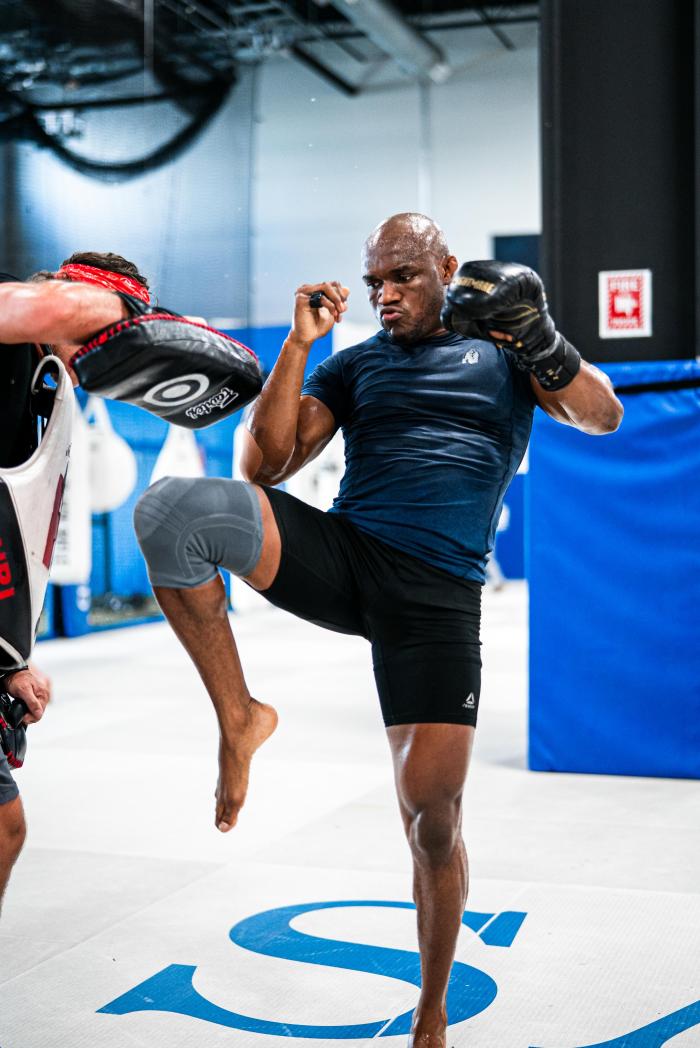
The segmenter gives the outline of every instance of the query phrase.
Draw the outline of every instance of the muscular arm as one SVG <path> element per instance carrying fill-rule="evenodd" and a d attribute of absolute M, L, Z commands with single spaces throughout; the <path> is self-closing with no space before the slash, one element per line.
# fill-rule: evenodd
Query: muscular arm
<path fill-rule="evenodd" d="M 318 285 L 304 285 L 297 290 L 293 328 L 283 346 L 276 364 L 252 410 L 244 440 L 241 468 L 244 478 L 250 482 L 277 484 L 291 476 L 323 450 L 338 428 L 332 412 L 319 400 L 310 396 L 301 396 L 306 360 L 314 341 L 328 332 L 346 309 L 347 290 L 335 282 Z M 309 294 L 318 289 L 323 291 L 325 308 L 310 310 Z"/>
<path fill-rule="evenodd" d="M 334 416 L 322 402 L 311 396 L 300 396 L 307 352 L 287 338 L 275 366 L 253 408 L 244 437 L 241 471 L 246 481 L 276 485 L 294 474 L 306 463 L 318 455 L 331 439 L 337 428 Z"/>
<path fill-rule="evenodd" d="M 601 370 L 582 360 L 580 371 L 567 387 L 555 392 L 548 392 L 543 389 L 535 377 L 531 374 L 531 383 L 538 402 L 545 412 L 557 421 L 574 427 L 590 435 L 601 435 L 614 432 L 619 427 L 624 413 L 622 405 L 615 394 L 610 379 Z"/>
<path fill-rule="evenodd" d="M 64 281 L 47 281 L 35 284 L 7 283 L 0 285 L 0 343 L 36 343 L 81 345 L 95 331 L 127 316 L 127 311 L 123 302 L 112 292 L 96 287 Z"/>

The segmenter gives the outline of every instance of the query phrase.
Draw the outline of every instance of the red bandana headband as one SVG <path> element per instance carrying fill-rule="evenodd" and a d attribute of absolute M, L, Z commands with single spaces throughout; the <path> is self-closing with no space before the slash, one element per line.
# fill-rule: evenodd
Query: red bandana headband
<path fill-rule="evenodd" d="M 55 279 L 62 279 L 95 285 L 128 294 L 150 305 L 150 295 L 148 289 L 139 282 L 127 276 L 92 266 L 79 264 L 68 264 L 61 267 L 55 274 Z"/>

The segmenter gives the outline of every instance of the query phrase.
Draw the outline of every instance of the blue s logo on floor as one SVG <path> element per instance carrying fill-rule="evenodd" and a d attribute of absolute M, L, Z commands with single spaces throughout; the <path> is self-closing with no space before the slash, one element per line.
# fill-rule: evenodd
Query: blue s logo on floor
<path fill-rule="evenodd" d="M 243 920 L 230 930 L 230 939 L 239 946 L 260 955 L 386 976 L 420 986 L 420 963 L 418 953 L 312 936 L 293 930 L 290 922 L 304 914 L 321 910 L 357 907 L 383 907 L 414 910 L 412 903 L 385 901 L 343 901 L 321 902 L 285 907 L 264 912 Z M 234 1029 L 264 1034 L 303 1038 L 351 1039 L 391 1036 L 409 1033 L 413 1010 L 397 1016 L 360 1024 L 323 1026 L 292 1023 L 248 1017 L 218 1006 L 198 993 L 192 984 L 196 966 L 172 964 L 100 1009 L 101 1013 L 121 1015 L 140 1011 L 159 1011 L 185 1015 Z M 483 971 L 461 962 L 455 962 L 449 983 L 447 1002 L 451 1025 L 465 1020 L 487 1009 L 498 993 L 495 981 Z M 521 912 L 493 914 L 465 911 L 462 923 L 472 929 L 489 946 L 510 947 L 527 915 Z"/>
<path fill-rule="evenodd" d="M 583 1046 L 581 1048 L 661 1048 L 669 1042 L 679 1034 L 700 1025 L 700 1000 L 689 1005 L 631 1032 L 618 1037 L 591 1045 Z M 685 1042 L 689 1048 L 691 1042 Z"/>

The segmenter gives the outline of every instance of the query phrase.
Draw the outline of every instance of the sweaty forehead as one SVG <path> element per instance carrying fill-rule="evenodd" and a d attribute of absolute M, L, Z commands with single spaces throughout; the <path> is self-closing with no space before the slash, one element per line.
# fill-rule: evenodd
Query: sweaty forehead
<path fill-rule="evenodd" d="M 388 272 L 408 266 L 422 269 L 435 264 L 435 258 L 426 248 L 424 244 L 417 243 L 413 238 L 406 237 L 398 239 L 394 238 L 390 241 L 378 241 L 366 244 L 363 250 L 362 259 L 363 274 L 383 272 Z"/>

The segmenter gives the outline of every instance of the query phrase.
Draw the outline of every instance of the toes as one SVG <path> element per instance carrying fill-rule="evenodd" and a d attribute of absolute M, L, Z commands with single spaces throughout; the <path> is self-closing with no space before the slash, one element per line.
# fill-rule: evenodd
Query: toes
<path fill-rule="evenodd" d="M 223 833 L 229 832 L 236 824 L 238 817 L 238 813 L 231 809 L 224 809 L 221 813 L 217 813 L 216 825 L 219 830 Z"/>
<path fill-rule="evenodd" d="M 217 828 L 223 833 L 230 831 L 237 823 L 240 805 L 236 805 L 229 802 L 221 801 L 217 803 L 216 809 L 215 824 Z"/>

